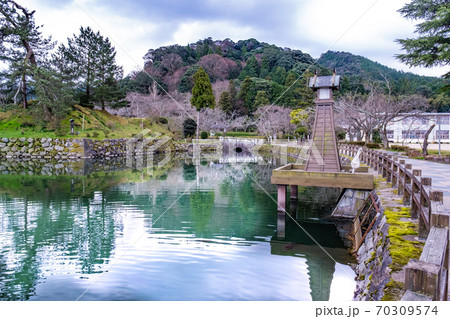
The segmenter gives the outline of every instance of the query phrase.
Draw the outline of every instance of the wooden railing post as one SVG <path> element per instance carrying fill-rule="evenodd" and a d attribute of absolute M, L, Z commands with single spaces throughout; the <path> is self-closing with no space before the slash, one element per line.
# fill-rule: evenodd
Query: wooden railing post
<path fill-rule="evenodd" d="M 420 209 L 421 213 L 419 215 L 419 228 L 418 232 L 419 234 L 419 238 L 423 239 L 427 237 L 429 229 L 429 225 L 431 206 L 429 194 L 431 189 L 432 183 L 432 179 L 427 177 L 421 177 L 421 184 Z"/>
<path fill-rule="evenodd" d="M 398 195 L 403 195 L 404 191 L 405 183 L 405 160 L 400 160 L 399 170 L 398 179 Z"/>
<path fill-rule="evenodd" d="M 405 180 L 404 184 L 403 203 L 405 205 L 410 205 L 411 201 L 412 189 L 411 182 L 412 184 L 411 174 L 410 170 L 412 170 L 412 164 L 405 164 Z"/>
<path fill-rule="evenodd" d="M 422 170 L 413 170 L 412 190 L 411 207 L 411 218 L 418 218 L 420 212 L 421 206 L 420 208 L 421 199 L 420 201 L 421 191 L 421 186 L 419 178 L 422 174 Z"/>
<path fill-rule="evenodd" d="M 387 164 L 386 171 L 386 179 L 388 183 L 392 182 L 392 155 L 389 155 L 388 154 L 386 162 L 387 160 L 386 166 Z"/>
<path fill-rule="evenodd" d="M 394 157 L 393 159 L 392 168 L 392 179 L 391 186 L 394 187 L 392 188 L 397 187 L 398 183 L 398 165 L 397 160 L 398 162 L 398 157 Z"/>

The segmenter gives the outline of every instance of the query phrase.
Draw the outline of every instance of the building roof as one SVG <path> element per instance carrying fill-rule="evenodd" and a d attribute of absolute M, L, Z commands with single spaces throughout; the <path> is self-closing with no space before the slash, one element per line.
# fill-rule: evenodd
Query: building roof
<path fill-rule="evenodd" d="M 340 75 L 333 75 L 329 76 L 317 76 L 311 77 L 309 83 L 309 87 L 314 89 L 325 88 L 339 89 L 340 79 Z"/>

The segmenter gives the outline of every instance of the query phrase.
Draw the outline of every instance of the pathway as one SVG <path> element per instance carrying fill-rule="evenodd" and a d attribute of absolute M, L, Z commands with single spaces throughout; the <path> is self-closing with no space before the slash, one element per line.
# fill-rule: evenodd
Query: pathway
<path fill-rule="evenodd" d="M 444 193 L 444 205 L 448 208 L 450 208 L 450 165 L 446 164 L 438 163 L 422 160 L 410 159 L 406 159 L 406 163 L 412 164 L 413 169 L 421 169 L 423 177 L 432 177 L 432 188 L 442 190 Z"/>

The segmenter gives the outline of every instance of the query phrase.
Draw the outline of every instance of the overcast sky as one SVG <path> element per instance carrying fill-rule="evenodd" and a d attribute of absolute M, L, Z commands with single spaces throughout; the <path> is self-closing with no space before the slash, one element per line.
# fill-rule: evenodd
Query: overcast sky
<path fill-rule="evenodd" d="M 36 24 L 44 24 L 43 33 L 51 36 L 60 43 L 66 43 L 68 37 L 77 34 L 80 26 L 89 26 L 110 38 L 117 51 L 117 62 L 124 66 L 125 74 L 143 67 L 143 56 L 149 49 L 172 44 L 185 45 L 211 36 L 214 40 L 229 38 L 235 41 L 252 38 L 278 46 L 301 50 L 317 58 L 328 50 L 339 51 L 346 51 L 363 56 L 393 68 L 424 75 L 440 76 L 449 70 L 442 68 L 427 69 L 421 68 L 409 68 L 395 59 L 394 55 L 400 53 L 400 46 L 393 40 L 401 38 L 413 37 L 415 21 L 407 21 L 396 11 L 409 1 L 394 0 L 227 0 L 76 0 L 16 0 L 21 4 L 35 11 Z"/>

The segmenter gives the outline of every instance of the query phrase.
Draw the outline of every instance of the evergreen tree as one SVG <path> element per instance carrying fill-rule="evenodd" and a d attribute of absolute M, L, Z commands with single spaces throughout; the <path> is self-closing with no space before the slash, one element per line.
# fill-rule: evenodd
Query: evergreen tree
<path fill-rule="evenodd" d="M 15 97 L 21 92 L 23 108 L 27 108 L 27 96 L 28 92 L 27 83 L 32 73 L 32 69 L 37 66 L 39 62 L 45 61 L 48 51 L 52 49 L 55 45 L 51 42 L 51 38 L 43 38 L 39 30 L 41 26 L 36 26 L 34 18 L 35 10 L 31 11 L 11 0 L 0 0 L 0 34 L 1 38 L 0 47 L 0 61 L 9 65 L 9 79 L 14 83 L 18 83 Z"/>
<path fill-rule="evenodd" d="M 197 128 L 197 123 L 190 117 L 183 121 L 183 133 L 184 137 L 190 137 L 194 136 L 195 133 Z"/>
<path fill-rule="evenodd" d="M 212 87 L 210 80 L 207 74 L 201 66 L 193 76 L 194 84 L 192 92 L 191 104 L 195 106 L 198 112 L 205 107 L 214 108 L 215 106 L 215 99 L 213 94 Z"/>
<path fill-rule="evenodd" d="M 100 102 L 103 109 L 106 102 L 110 103 L 119 101 L 124 98 L 124 92 L 118 89 L 118 82 L 121 78 L 123 73 L 122 68 L 116 64 L 115 57 L 116 53 L 108 38 L 104 38 L 99 32 L 95 33 L 90 27 L 85 28 L 81 27 L 79 35 L 68 39 L 68 46 L 61 45 L 61 49 L 72 66 L 76 71 L 76 78 L 80 91 L 80 103 L 89 105 L 93 102 Z"/>
<path fill-rule="evenodd" d="M 266 56 L 265 56 L 262 58 L 260 70 L 259 77 L 264 79 L 265 78 L 269 75 L 271 69 L 270 66 L 270 62 L 268 57 Z"/>
<path fill-rule="evenodd" d="M 201 109 L 206 108 L 215 108 L 215 98 L 212 90 L 212 86 L 209 78 L 207 74 L 201 66 L 193 76 L 194 84 L 192 91 L 191 104 L 195 106 L 197 111 L 197 140 L 199 136 L 198 128 L 199 129 L 198 123 L 199 121 L 199 113 Z"/>
<path fill-rule="evenodd" d="M 188 92 L 192 90 L 194 84 L 193 81 L 193 75 L 197 72 L 200 67 L 198 64 L 196 64 L 189 67 L 181 78 L 180 83 L 179 81 L 178 88 L 179 92 L 183 93 Z"/>
<path fill-rule="evenodd" d="M 272 80 L 279 84 L 284 85 L 284 84 L 286 81 L 286 71 L 284 67 L 278 66 L 271 74 Z"/>
<path fill-rule="evenodd" d="M 252 98 L 251 94 L 252 92 L 253 82 L 251 78 L 247 76 L 242 83 L 241 86 L 238 97 L 242 102 L 244 107 L 248 110 L 251 110 L 252 106 Z"/>
<path fill-rule="evenodd" d="M 311 71 L 306 71 L 302 76 L 301 80 L 298 81 L 298 87 L 296 91 L 297 95 L 298 95 L 298 99 L 295 100 L 295 103 L 298 108 L 304 109 L 313 105 L 314 103 L 315 95 L 314 91 L 310 88 L 309 87 L 309 78 L 315 75 Z"/>
<path fill-rule="evenodd" d="M 411 2 L 403 6 L 399 11 L 406 19 L 419 20 L 423 21 L 416 26 L 416 33 L 421 35 L 415 39 L 400 39 L 396 41 L 401 44 L 402 48 L 407 53 L 396 55 L 401 61 L 411 66 L 420 66 L 429 67 L 450 65 L 450 59 L 449 48 L 450 42 L 449 38 L 450 22 L 450 6 L 448 0 L 412 0 Z M 443 77 L 450 78 L 450 72 L 447 72 Z"/>
<path fill-rule="evenodd" d="M 33 109 L 32 111 L 36 118 L 42 121 L 50 121 L 55 120 L 59 122 L 68 112 L 73 101 L 73 97 L 71 87 L 63 82 L 60 74 L 52 70 L 40 67 L 34 67 L 32 70 L 32 81 L 31 83 L 35 91 L 36 97 Z"/>
<path fill-rule="evenodd" d="M 253 110 L 254 110 L 261 106 L 269 105 L 270 103 L 270 102 L 265 91 L 258 91 L 255 98 L 253 105 Z"/>
<path fill-rule="evenodd" d="M 228 114 L 232 113 L 233 107 L 229 91 L 223 91 L 218 102 L 218 106 L 225 112 Z"/>
<path fill-rule="evenodd" d="M 253 55 L 247 59 L 246 64 L 239 76 L 240 81 L 241 80 L 248 76 L 251 77 L 258 77 L 259 73 L 259 65 L 257 60 Z"/>

